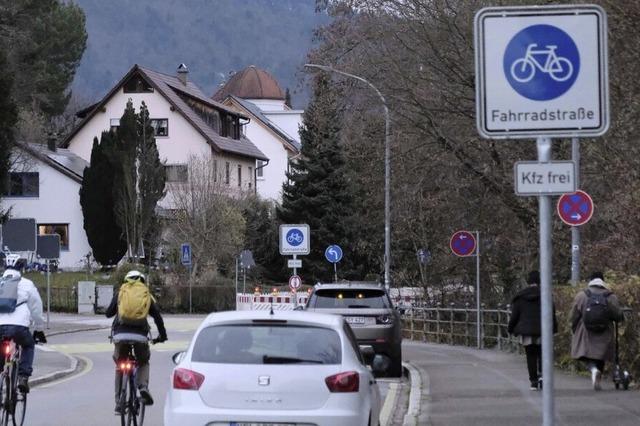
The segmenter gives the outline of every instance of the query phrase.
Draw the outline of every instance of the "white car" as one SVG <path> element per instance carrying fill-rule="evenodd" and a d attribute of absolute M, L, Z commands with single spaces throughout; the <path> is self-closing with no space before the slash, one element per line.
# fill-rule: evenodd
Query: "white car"
<path fill-rule="evenodd" d="M 372 426 L 379 425 L 380 393 L 372 371 L 366 366 L 352 331 L 341 316 L 294 311 L 231 311 L 210 314 L 198 328 L 187 351 L 173 355 L 177 364 L 171 375 L 172 386 L 167 394 L 164 412 L 164 425 L 169 426 Z"/>

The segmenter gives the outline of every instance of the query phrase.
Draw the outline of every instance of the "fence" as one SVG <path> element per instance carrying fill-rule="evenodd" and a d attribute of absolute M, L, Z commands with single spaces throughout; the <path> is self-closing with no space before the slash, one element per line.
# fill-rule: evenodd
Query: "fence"
<path fill-rule="evenodd" d="M 74 287 L 50 287 L 51 300 L 50 303 L 52 311 L 59 312 L 77 312 L 78 306 L 78 300 L 76 290 Z M 44 308 L 46 311 L 46 287 L 39 290 L 44 303 Z"/>
<path fill-rule="evenodd" d="M 447 306 L 425 307 L 416 307 L 407 310 L 403 316 L 403 334 L 404 338 L 426 342 L 440 343 L 478 347 L 477 336 L 477 310 L 467 303 L 462 307 L 456 307 L 453 303 Z M 501 350 L 519 350 L 518 339 L 509 335 L 507 329 L 510 313 L 510 305 L 499 305 L 495 308 L 489 309 L 482 304 L 480 318 L 481 326 L 481 334 L 480 347 L 496 347 Z"/>

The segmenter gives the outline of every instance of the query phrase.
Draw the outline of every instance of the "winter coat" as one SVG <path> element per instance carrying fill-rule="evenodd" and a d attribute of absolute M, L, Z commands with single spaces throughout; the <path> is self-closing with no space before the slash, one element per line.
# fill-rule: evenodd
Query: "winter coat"
<path fill-rule="evenodd" d="M 511 311 L 511 315 L 508 326 L 508 333 L 515 335 L 537 337 L 541 335 L 541 314 L 540 289 L 538 285 L 530 285 L 519 292 L 518 292 L 512 301 Z M 557 333 L 557 322 L 555 314 L 555 308 L 552 308 L 554 313 L 553 318 L 553 332 Z"/>
<path fill-rule="evenodd" d="M 37 288 L 31 280 L 21 277 L 18 287 L 18 294 L 17 301 L 18 305 L 12 313 L 0 313 L 0 325 L 18 325 L 26 327 L 33 325 L 35 330 L 40 331 L 44 330 L 43 304 Z"/>
<path fill-rule="evenodd" d="M 118 313 L 118 293 L 115 293 L 110 304 L 106 310 L 106 317 L 109 318 L 114 317 L 114 320 L 112 324 L 112 335 L 123 333 L 131 333 L 146 336 L 149 334 L 150 330 L 149 324 L 146 320 L 139 325 L 120 324 Z M 149 315 L 153 318 L 158 331 L 158 336 L 166 338 L 167 335 L 162 316 L 161 316 L 160 311 L 155 302 L 152 301 L 149 311 Z"/>
<path fill-rule="evenodd" d="M 571 313 L 571 324 L 573 332 L 571 348 L 571 354 L 574 359 L 579 359 L 583 357 L 596 360 L 609 361 L 613 359 L 614 349 L 614 332 L 613 321 L 621 321 L 623 318 L 623 314 L 616 296 L 612 292 L 607 298 L 607 302 L 611 315 L 612 320 L 609 324 L 608 329 L 601 333 L 595 333 L 587 330 L 582 320 L 582 315 L 586 308 L 588 297 L 584 291 L 580 291 L 575 297 Z M 602 280 L 596 279 L 589 283 L 589 290 L 595 294 L 603 293 L 607 291 Z"/>

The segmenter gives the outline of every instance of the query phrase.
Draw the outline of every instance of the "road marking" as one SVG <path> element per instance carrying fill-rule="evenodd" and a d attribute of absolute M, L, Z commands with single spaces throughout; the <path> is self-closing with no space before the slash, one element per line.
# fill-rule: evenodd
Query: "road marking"
<path fill-rule="evenodd" d="M 396 382 L 391 382 L 384 402 L 382 408 L 380 412 L 380 426 L 386 426 L 390 424 L 391 418 L 395 407 L 398 394 L 398 390 L 400 386 L 400 384 Z"/>
<path fill-rule="evenodd" d="M 409 370 L 410 379 L 411 383 L 408 408 L 403 420 L 403 426 L 418 426 L 418 419 L 421 410 L 422 390 L 422 380 L 420 372 L 416 367 L 408 362 L 403 362 L 403 366 Z M 426 393 L 429 394 L 429 383 L 427 378 L 426 384 Z M 428 413 L 428 404 L 426 407 L 422 407 L 424 413 Z"/>
<path fill-rule="evenodd" d="M 34 387 L 41 388 L 47 388 L 52 387 L 65 382 L 76 379 L 90 372 L 93 368 L 93 362 L 88 358 L 84 356 L 80 355 L 75 356 L 83 361 L 83 366 L 82 370 L 67 377 L 57 380 L 41 385 Z"/>
<path fill-rule="evenodd" d="M 89 353 L 112 352 L 113 350 L 113 344 L 109 342 L 96 342 L 92 343 L 60 344 L 50 345 L 50 348 L 69 354 Z M 163 351 L 164 352 L 172 350 L 186 350 L 189 345 L 190 341 L 168 341 L 156 346 L 151 344 L 151 350 L 155 352 Z"/>
<path fill-rule="evenodd" d="M 36 349 L 41 351 L 48 352 L 55 352 L 56 350 L 50 347 L 42 345 L 43 344 L 39 344 L 35 345 Z"/>

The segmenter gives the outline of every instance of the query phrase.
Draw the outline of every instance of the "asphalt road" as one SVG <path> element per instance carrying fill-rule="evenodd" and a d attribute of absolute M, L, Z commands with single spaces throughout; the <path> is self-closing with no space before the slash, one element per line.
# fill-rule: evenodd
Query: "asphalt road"
<path fill-rule="evenodd" d="M 48 341 L 52 347 L 75 356 L 83 362 L 83 368 L 72 376 L 33 388 L 29 396 L 26 424 L 32 426 L 102 426 L 119 424 L 119 418 L 114 415 L 114 364 L 111 357 L 113 347 L 108 341 L 109 330 L 98 330 L 51 336 Z M 155 400 L 155 405 L 147 408 L 145 424 L 152 425 L 162 425 L 163 409 L 165 396 L 170 386 L 170 374 L 174 365 L 171 358 L 174 353 L 186 349 L 193 334 L 203 317 L 190 318 L 168 317 L 165 321 L 170 341 L 152 346 L 150 388 Z M 384 399 L 388 390 L 389 380 L 379 380 L 379 386 Z"/>

